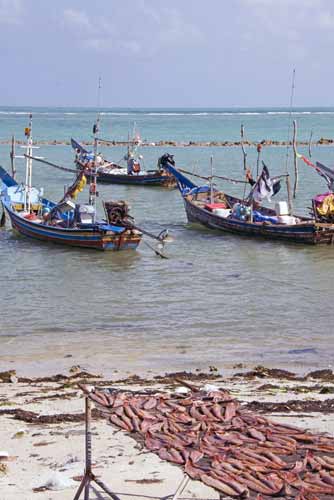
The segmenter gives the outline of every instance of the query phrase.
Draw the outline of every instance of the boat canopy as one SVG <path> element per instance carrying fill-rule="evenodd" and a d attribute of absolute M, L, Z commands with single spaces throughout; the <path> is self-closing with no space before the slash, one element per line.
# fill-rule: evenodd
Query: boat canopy
<path fill-rule="evenodd" d="M 7 172 L 1 165 L 0 168 L 0 178 L 5 185 L 5 186 L 10 187 L 18 185 L 18 184 Z"/>
<path fill-rule="evenodd" d="M 78 150 L 79 150 L 81 154 L 87 154 L 88 152 L 88 150 L 87 150 L 75 140 L 72 137 L 71 139 L 71 144 L 73 149 Z"/>

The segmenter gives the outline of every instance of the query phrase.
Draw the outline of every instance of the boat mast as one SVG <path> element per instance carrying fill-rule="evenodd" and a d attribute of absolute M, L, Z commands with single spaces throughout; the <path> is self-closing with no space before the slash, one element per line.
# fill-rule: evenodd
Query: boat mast
<path fill-rule="evenodd" d="M 295 119 L 293 122 L 293 144 L 294 162 L 294 166 L 295 176 L 294 183 L 293 198 L 297 198 L 296 197 L 298 186 L 299 173 L 298 168 L 297 144 L 297 123 Z"/>
<path fill-rule="evenodd" d="M 97 222 L 96 221 L 96 212 L 97 186 L 97 156 L 98 138 L 97 136 L 99 131 L 100 113 L 100 99 L 101 81 L 101 77 L 99 77 L 98 84 L 98 110 L 96 122 L 93 127 L 94 144 L 93 151 L 93 158 L 94 156 L 93 165 L 93 178 L 90 184 L 89 195 L 89 204 L 94 207 L 93 218 L 93 223 Z"/>
<path fill-rule="evenodd" d="M 25 179 L 24 202 L 24 211 L 28 211 L 30 214 L 31 206 L 31 200 L 32 178 L 32 151 L 33 147 L 32 134 L 32 115 L 30 112 L 29 119 L 29 126 L 25 128 L 25 136 L 27 137 L 26 152 L 26 175 Z"/>
<path fill-rule="evenodd" d="M 15 162 L 16 154 L 16 142 L 14 134 L 12 137 L 11 150 L 10 156 L 11 162 L 12 176 L 15 181 L 16 175 L 16 166 Z"/>
<path fill-rule="evenodd" d="M 288 134 L 287 147 L 286 154 L 286 182 L 288 198 L 289 215 L 291 215 L 293 211 L 293 206 L 292 202 L 291 189 L 289 174 L 288 169 L 289 149 L 290 143 L 290 132 L 292 113 L 293 100 L 294 96 L 295 82 L 295 69 L 293 69 L 292 80 L 291 88 L 290 101 L 290 110 L 289 115 Z"/>

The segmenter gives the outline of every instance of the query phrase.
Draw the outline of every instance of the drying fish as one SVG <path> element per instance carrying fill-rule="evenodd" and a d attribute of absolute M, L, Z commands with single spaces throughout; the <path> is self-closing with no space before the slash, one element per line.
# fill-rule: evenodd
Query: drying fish
<path fill-rule="evenodd" d="M 216 471 L 211 473 L 211 477 L 221 480 L 230 487 L 234 489 L 238 494 L 239 498 L 248 498 L 249 496 L 249 491 L 247 487 L 239 483 L 234 477 L 229 474 L 220 471 L 218 472 L 217 473 Z"/>
<path fill-rule="evenodd" d="M 200 468 L 196 467 L 193 466 L 190 462 L 191 461 L 186 461 L 186 463 L 184 469 L 187 474 L 193 479 L 196 480 L 200 480 L 203 473 L 203 472 Z"/>
<path fill-rule="evenodd" d="M 98 393 L 91 393 L 90 398 L 96 403 L 105 407 L 106 405 L 108 408 L 109 404 L 109 401 L 104 393 L 100 392 Z"/>
<path fill-rule="evenodd" d="M 261 441 L 265 442 L 266 440 L 266 436 L 260 431 L 255 428 L 250 427 L 247 431 L 250 436 L 253 437 L 258 440 Z"/>
<path fill-rule="evenodd" d="M 331 475 L 326 472 L 322 470 L 320 470 L 319 473 L 320 476 L 324 482 L 332 486 L 334 486 L 334 479 Z"/>
<path fill-rule="evenodd" d="M 231 497 L 240 497 L 239 493 L 221 480 L 211 476 L 211 475 L 206 474 L 202 474 L 200 477 L 201 481 L 205 483 L 206 485 L 210 486 L 223 493 Z"/>
<path fill-rule="evenodd" d="M 156 407 L 158 403 L 156 399 L 157 398 L 151 397 L 143 404 L 143 409 L 145 410 L 149 410 L 155 408 L 157 408 Z"/>
<path fill-rule="evenodd" d="M 139 432 L 141 431 L 140 427 L 140 423 L 141 423 L 139 419 L 137 418 L 139 417 L 134 416 L 131 420 L 131 422 L 133 429 L 135 432 Z"/>
<path fill-rule="evenodd" d="M 127 425 L 122 419 L 118 417 L 114 414 L 112 414 L 109 419 L 111 423 L 112 423 L 121 428 L 127 431 L 131 431 L 132 429 L 132 424 L 130 428 Z"/>
<path fill-rule="evenodd" d="M 236 415 L 237 408 L 237 404 L 234 401 L 227 403 L 224 417 L 225 422 L 227 422 L 233 419 Z"/>
<path fill-rule="evenodd" d="M 289 498 L 297 500 L 321 500 L 334 498 L 334 439 L 327 435 L 315 434 L 293 426 L 278 423 L 244 409 L 226 390 L 216 390 L 208 393 L 192 387 L 192 392 L 186 395 L 172 396 L 168 394 L 134 394 L 129 392 L 96 390 L 88 395 L 99 407 L 112 424 L 121 429 L 134 434 L 147 449 L 157 454 L 162 459 L 181 466 L 192 479 L 200 480 L 226 496 L 234 498 L 249 498 L 263 500 L 268 497 Z"/>

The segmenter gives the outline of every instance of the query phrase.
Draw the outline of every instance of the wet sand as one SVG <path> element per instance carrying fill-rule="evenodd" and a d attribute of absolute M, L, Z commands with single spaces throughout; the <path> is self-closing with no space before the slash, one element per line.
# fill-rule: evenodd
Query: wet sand
<path fill-rule="evenodd" d="M 108 380 L 96 371 L 91 375 L 74 366 L 69 374 L 29 379 L 14 372 L 0 375 L 0 434 L 1 450 L 9 454 L 0 461 L 0 483 L 1 499 L 14 500 L 69 500 L 73 498 L 84 469 L 84 401 L 82 392 L 78 387 L 79 381 L 94 385 L 135 390 L 156 389 L 173 392 L 180 384 L 176 379 L 188 380 L 200 387 L 209 384 L 228 389 L 246 407 L 279 421 L 292 424 L 318 432 L 334 433 L 334 373 L 329 370 L 322 370 L 302 376 L 283 370 L 272 370 L 261 367 L 246 371 L 241 367 L 235 367 L 234 375 L 222 377 L 213 366 L 202 372 L 186 372 L 140 377 L 136 375 L 127 376 L 116 374 Z M 94 410 L 93 426 L 93 454 L 94 472 L 122 499 L 146 498 L 161 499 L 174 493 L 183 476 L 182 469 L 161 460 L 158 456 L 141 449 L 140 445 L 127 434 L 112 427 Z M 183 498 L 194 498 L 219 499 L 216 491 L 196 481 L 191 481 L 183 494 Z M 91 498 L 96 500 L 106 497 L 92 489 Z"/>

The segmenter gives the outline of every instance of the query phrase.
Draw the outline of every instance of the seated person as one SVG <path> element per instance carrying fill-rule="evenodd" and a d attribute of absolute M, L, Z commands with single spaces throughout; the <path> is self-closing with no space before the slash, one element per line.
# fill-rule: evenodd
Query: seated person
<path fill-rule="evenodd" d="M 135 161 L 132 155 L 129 155 L 129 157 L 127 161 L 127 173 L 128 175 L 132 175 L 133 173 L 133 169 Z"/>

